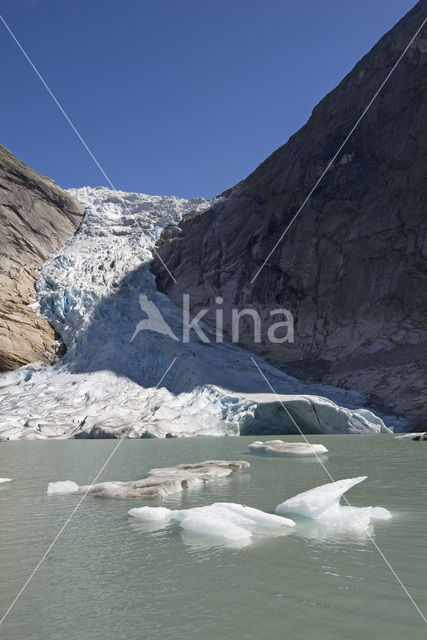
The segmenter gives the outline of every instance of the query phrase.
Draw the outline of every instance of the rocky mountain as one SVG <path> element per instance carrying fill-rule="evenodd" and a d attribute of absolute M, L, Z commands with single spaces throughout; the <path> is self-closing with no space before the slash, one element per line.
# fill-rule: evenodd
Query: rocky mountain
<path fill-rule="evenodd" d="M 240 342 L 292 375 L 369 393 L 372 404 L 412 419 L 415 425 L 423 425 L 427 401 L 427 345 L 426 330 L 427 307 L 426 242 L 427 160 L 427 26 L 423 28 L 299 216 L 252 284 L 253 279 L 274 245 L 427 15 L 427 0 L 422 0 L 395 26 L 315 108 L 308 122 L 247 178 L 226 192 L 209 209 L 185 215 L 179 225 L 165 229 L 156 250 L 178 282 L 174 283 L 155 253 L 152 267 L 159 290 L 181 305 L 183 291 L 189 293 L 192 313 L 209 306 L 206 322 L 214 323 L 217 296 L 223 297 L 224 325 L 230 334 L 231 307 L 257 309 L 264 321 L 261 343 L 254 343 L 250 322 L 240 335 Z M 272 344 L 265 334 L 273 321 L 268 314 L 274 308 L 288 308 L 296 321 L 294 343 Z"/>
<path fill-rule="evenodd" d="M 37 282 L 37 298 L 41 313 L 55 329 L 66 347 L 66 353 L 51 366 L 34 363 L 0 375 L 0 440 L 52 438 L 164 437 L 216 436 L 246 434 L 298 433 L 298 428 L 307 433 L 379 433 L 391 428 L 401 430 L 402 421 L 367 410 L 365 395 L 329 386 L 305 383 L 289 376 L 257 356 L 255 365 L 246 349 L 226 340 L 216 345 L 214 330 L 204 326 L 208 342 L 202 341 L 194 330 L 184 340 L 184 324 L 181 310 L 156 289 L 154 276 L 150 271 L 153 246 L 166 224 L 177 224 L 185 213 L 209 207 L 209 203 L 200 198 L 190 200 L 117 191 L 101 187 L 72 189 L 72 195 L 85 205 L 85 215 L 77 233 L 42 264 Z M 267 377 L 279 395 L 264 393 L 263 374 Z"/>
<path fill-rule="evenodd" d="M 50 179 L 41 175 L 22 162 L 0 144 L 0 283 L 1 287 L 0 310 L 0 371 L 10 370 L 36 360 L 51 361 L 57 350 L 54 331 L 48 322 L 37 314 L 35 283 L 39 267 L 46 259 L 48 255 L 63 245 L 79 226 L 84 210 L 83 206 Z"/>

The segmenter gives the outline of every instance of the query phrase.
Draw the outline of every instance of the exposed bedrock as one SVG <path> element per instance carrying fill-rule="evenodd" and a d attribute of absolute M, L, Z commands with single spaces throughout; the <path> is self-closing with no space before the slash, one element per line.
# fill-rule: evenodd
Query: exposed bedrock
<path fill-rule="evenodd" d="M 22 162 L 0 144 L 0 282 L 1 292 L 0 315 L 0 371 L 10 370 L 34 361 L 52 361 L 58 349 L 54 331 L 47 321 L 39 315 L 36 300 L 35 282 L 38 276 L 38 269 L 50 253 L 60 248 L 79 226 L 84 210 L 80 203 L 56 185 L 52 180 L 41 175 Z"/>
<path fill-rule="evenodd" d="M 422 0 L 396 25 L 314 109 L 310 121 L 245 179 L 227 192 L 207 210 L 184 216 L 180 224 L 164 230 L 156 250 L 176 279 L 175 284 L 156 256 L 152 267 L 159 289 L 181 306 L 183 292 L 189 293 L 192 313 L 209 306 L 210 312 L 202 319 L 215 325 L 216 297 L 222 296 L 226 332 L 231 334 L 231 308 L 255 307 L 263 320 L 261 344 L 254 343 L 251 318 L 241 324 L 240 342 L 292 375 L 369 393 L 373 405 L 412 419 L 414 431 L 427 406 L 427 340 L 425 330 L 427 313 L 426 224 L 427 180 L 427 27 L 424 27 L 283 240 L 279 244 L 254 282 L 250 283 L 291 220 L 427 14 L 427 0 Z M 295 343 L 272 344 L 267 338 L 267 329 L 279 319 L 269 317 L 271 309 L 288 308 L 295 318 Z"/>

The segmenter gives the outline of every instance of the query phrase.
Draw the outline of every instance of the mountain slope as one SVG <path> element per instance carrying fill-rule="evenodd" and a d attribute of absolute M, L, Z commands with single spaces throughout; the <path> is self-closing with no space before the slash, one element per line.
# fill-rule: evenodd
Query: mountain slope
<path fill-rule="evenodd" d="M 279 399 L 271 394 L 262 376 L 246 350 L 228 341 L 217 344 L 213 330 L 208 329 L 209 343 L 204 343 L 192 330 L 189 342 L 182 341 L 183 321 L 181 311 L 164 295 L 156 291 L 154 277 L 149 270 L 152 248 L 165 224 L 178 222 L 184 213 L 209 207 L 209 203 L 198 197 L 191 200 L 112 191 L 104 188 L 81 188 L 72 192 L 85 206 L 85 216 L 77 233 L 42 265 L 36 291 L 41 311 L 62 338 L 67 348 L 65 355 L 50 366 L 32 364 L 0 375 L 0 439 L 60 437 L 112 437 L 121 433 L 130 437 L 212 435 L 236 435 L 240 433 L 296 433 L 295 426 L 282 406 L 282 402 L 302 430 L 308 433 L 377 432 L 385 428 L 381 420 L 365 409 L 365 398 L 359 394 L 330 387 L 299 382 L 258 358 L 258 365 L 281 395 Z M 160 323 L 150 329 L 144 324 L 149 307 L 155 307 L 170 328 L 169 333 L 159 333 Z M 400 425 L 385 418 L 388 426 Z"/>
<path fill-rule="evenodd" d="M 156 255 L 152 266 L 158 288 L 179 305 L 184 291 L 190 293 L 193 314 L 209 305 L 208 322 L 214 323 L 215 297 L 222 295 L 226 329 L 230 330 L 230 308 L 255 307 L 263 319 L 263 338 L 260 344 L 254 343 L 250 331 L 241 335 L 241 342 L 291 374 L 369 393 L 373 402 L 386 409 L 412 418 L 415 423 L 423 418 L 427 404 L 427 340 L 425 330 L 427 314 L 426 240 L 427 156 L 427 26 L 421 32 L 299 216 L 252 285 L 251 281 L 290 221 L 427 14 L 427 0 L 422 0 L 395 26 L 315 108 L 307 124 L 275 152 L 246 179 L 225 193 L 226 198 L 205 211 L 185 216 L 178 226 L 165 230 L 156 249 L 178 282 L 173 282 Z M 266 339 L 271 308 L 287 307 L 295 317 L 295 343 L 272 344 Z"/>
<path fill-rule="evenodd" d="M 51 361 L 56 352 L 54 331 L 46 320 L 37 315 L 36 293 L 34 286 L 39 266 L 44 262 L 49 254 L 63 245 L 79 226 L 84 210 L 83 206 L 48 178 L 42 176 L 19 160 L 4 147 L 0 145 L 0 279 L 1 291 L 0 314 L 0 371 L 9 370 L 36 360 Z"/>

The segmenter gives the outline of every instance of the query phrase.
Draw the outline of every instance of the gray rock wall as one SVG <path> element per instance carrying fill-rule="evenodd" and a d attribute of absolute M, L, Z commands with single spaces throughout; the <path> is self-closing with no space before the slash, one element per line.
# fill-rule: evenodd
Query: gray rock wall
<path fill-rule="evenodd" d="M 38 274 L 38 268 L 50 253 L 58 249 L 78 228 L 84 212 L 83 206 L 48 178 L 42 176 L 19 160 L 8 150 L 0 144 L 0 371 L 10 370 L 36 360 L 50 361 L 54 358 L 57 348 L 52 344 L 55 338 L 53 330 L 47 321 L 37 315 L 37 309 L 30 306 L 35 300 L 36 294 L 34 285 Z"/>
<path fill-rule="evenodd" d="M 426 338 L 427 298 L 426 258 L 427 144 L 427 27 L 422 31 L 292 227 L 252 286 L 251 280 L 351 128 L 427 14 L 427 0 L 422 0 L 395 26 L 315 108 L 309 121 L 247 178 L 224 194 L 228 199 L 213 205 L 208 211 L 184 217 L 180 226 L 165 230 L 157 250 L 178 281 L 175 285 L 157 258 L 152 263 L 158 287 L 180 305 L 182 292 L 190 293 L 193 313 L 205 306 L 211 306 L 209 321 L 214 324 L 214 298 L 220 294 L 224 299 L 225 318 L 229 318 L 231 306 L 256 308 L 264 319 L 262 344 L 254 344 L 249 329 L 241 337 L 241 342 L 292 374 L 371 393 L 373 403 L 419 421 L 425 414 L 427 399 Z M 266 340 L 270 309 L 286 306 L 295 317 L 295 344 L 273 345 Z"/>

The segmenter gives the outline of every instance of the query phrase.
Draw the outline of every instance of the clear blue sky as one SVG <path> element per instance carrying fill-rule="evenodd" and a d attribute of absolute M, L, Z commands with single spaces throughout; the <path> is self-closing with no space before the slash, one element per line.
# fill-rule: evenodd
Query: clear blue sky
<path fill-rule="evenodd" d="M 308 118 L 315 104 L 347 74 L 362 55 L 416 3 L 412 0 L 2 0 L 2 14 L 118 189 L 157 194 L 173 194 L 185 197 L 200 195 L 208 197 L 218 194 L 246 176 L 275 149 L 285 142 Z M 29 164 L 64 187 L 107 184 L 1 23 L 0 26 L 0 83 L 2 97 L 0 107 L 0 142 Z"/>

